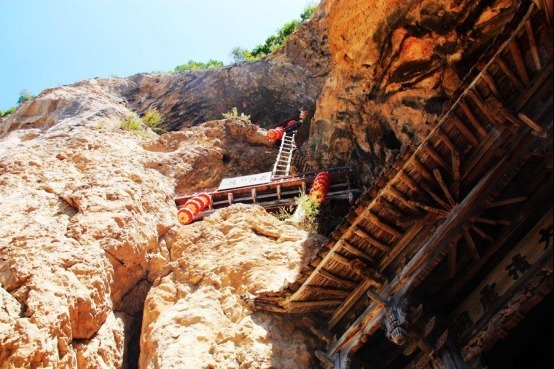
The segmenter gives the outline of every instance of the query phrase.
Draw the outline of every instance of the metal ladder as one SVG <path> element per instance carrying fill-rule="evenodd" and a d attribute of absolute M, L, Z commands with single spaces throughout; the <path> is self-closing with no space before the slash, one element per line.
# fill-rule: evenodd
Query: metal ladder
<path fill-rule="evenodd" d="M 279 150 L 275 164 L 272 173 L 272 179 L 276 179 L 288 176 L 290 175 L 290 171 L 293 158 L 293 154 L 296 149 L 295 138 L 295 132 L 291 136 L 285 135 L 282 139 L 281 145 Z"/>

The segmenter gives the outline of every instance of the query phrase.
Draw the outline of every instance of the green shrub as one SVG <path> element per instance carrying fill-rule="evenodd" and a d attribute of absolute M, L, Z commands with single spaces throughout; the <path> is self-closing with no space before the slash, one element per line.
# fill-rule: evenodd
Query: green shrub
<path fill-rule="evenodd" d="M 206 63 L 190 60 L 188 63 L 175 67 L 175 72 L 186 71 L 202 70 L 209 69 L 219 68 L 224 66 L 224 63 L 220 61 L 214 60 L 210 60 Z"/>
<path fill-rule="evenodd" d="M 8 110 L 4 111 L 5 112 L 0 111 L 0 118 L 3 117 L 5 117 L 11 114 L 15 111 L 16 108 L 14 107 L 9 108 Z"/>
<path fill-rule="evenodd" d="M 159 125 L 163 122 L 164 118 L 163 116 L 157 109 L 153 108 L 149 108 L 146 112 L 142 118 L 142 122 L 146 125 L 150 127 L 153 131 L 157 133 L 162 133 L 166 131 Z"/>
<path fill-rule="evenodd" d="M 244 113 L 240 113 L 240 116 L 238 110 L 235 106 L 231 111 L 229 111 L 226 113 L 222 113 L 223 117 L 226 119 L 233 119 L 237 118 L 245 120 L 250 120 L 251 116 L 249 115 L 245 115 Z"/>
<path fill-rule="evenodd" d="M 135 112 L 134 114 L 129 115 L 126 119 L 120 122 L 120 128 L 127 131 L 138 131 L 141 127 L 143 122 L 142 121 Z"/>
<path fill-rule="evenodd" d="M 310 18 L 317 8 L 317 3 L 311 3 L 303 12 L 300 16 L 301 20 L 294 20 L 287 23 L 278 30 L 276 34 L 271 36 L 266 39 L 265 43 L 257 46 L 252 50 L 250 51 L 240 47 L 235 47 L 231 52 L 231 56 L 235 62 L 260 60 L 283 46 L 288 40 L 291 34 L 297 31 L 301 27 L 302 22 Z"/>
<path fill-rule="evenodd" d="M 317 233 L 319 226 L 319 222 L 318 218 L 320 213 L 320 205 L 310 199 L 310 197 L 303 192 L 300 196 L 295 199 L 296 205 L 297 205 L 296 210 L 292 213 L 292 207 L 288 208 L 283 208 L 274 216 L 283 221 L 289 221 L 295 224 L 298 228 L 311 233 Z"/>

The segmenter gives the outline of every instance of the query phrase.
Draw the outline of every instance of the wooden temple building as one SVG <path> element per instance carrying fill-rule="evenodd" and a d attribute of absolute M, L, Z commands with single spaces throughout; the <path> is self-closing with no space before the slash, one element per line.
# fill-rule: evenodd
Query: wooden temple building
<path fill-rule="evenodd" d="M 553 0 L 526 0 L 516 18 L 477 65 L 455 100 L 421 145 L 407 152 L 363 195 L 355 188 L 355 174 L 349 167 L 330 170 L 332 181 L 328 199 L 351 202 L 352 209 L 299 279 L 279 291 L 267 292 L 247 300 L 253 309 L 285 314 L 314 314 L 321 317 L 335 338 L 315 354 L 323 369 L 454 369 L 477 368 L 528 369 L 549 367 L 552 362 L 553 209 L 552 142 L 553 108 Z M 270 210 L 294 204 L 294 197 L 309 189 L 318 172 L 291 174 L 294 158 L 294 137 L 282 143 L 275 165 L 266 182 L 211 191 L 212 205 L 200 215 L 201 219 L 217 209 L 236 203 L 258 204 Z M 176 197 L 177 206 L 182 207 L 193 194 Z M 527 362 L 522 364 L 514 358 L 518 351 Z"/>
<path fill-rule="evenodd" d="M 553 91 L 552 64 L 552 0 L 524 1 L 524 9 L 474 71 L 468 84 L 421 145 L 407 153 L 362 196 L 302 277 L 282 290 L 265 293 L 248 301 L 255 309 L 286 314 L 319 314 L 336 339 L 316 353 L 322 368 L 413 369 L 514 368 L 546 368 L 552 359 L 551 344 L 542 342 L 544 337 L 552 337 L 552 311 L 532 318 L 535 310 L 552 304 L 553 197 L 552 156 Z M 531 358 L 538 355 L 544 366 L 522 365 L 511 359 L 518 349 Z M 512 361 L 511 366 L 501 363 L 500 355 Z M 527 318 L 534 326 L 525 328 Z M 504 347 L 499 354 L 496 347 Z"/>

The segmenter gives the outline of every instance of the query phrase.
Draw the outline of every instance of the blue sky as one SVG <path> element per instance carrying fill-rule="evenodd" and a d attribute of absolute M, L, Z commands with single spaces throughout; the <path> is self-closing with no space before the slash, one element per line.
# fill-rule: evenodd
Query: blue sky
<path fill-rule="evenodd" d="M 306 0 L 0 0 L 0 110 L 4 110 L 16 104 L 20 92 L 25 89 L 36 95 L 46 88 L 67 84 L 94 77 L 127 76 L 140 72 L 167 71 L 190 60 L 206 61 L 210 59 L 218 59 L 227 63 L 231 61 L 229 54 L 234 46 L 251 48 L 262 42 L 277 29 L 287 21 L 297 18 L 310 1 Z"/>

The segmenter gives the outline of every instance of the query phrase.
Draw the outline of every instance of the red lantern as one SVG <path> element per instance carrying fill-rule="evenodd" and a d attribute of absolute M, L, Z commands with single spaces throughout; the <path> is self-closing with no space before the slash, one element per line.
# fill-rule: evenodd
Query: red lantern
<path fill-rule="evenodd" d="M 294 125 L 295 123 L 296 125 L 296 121 L 294 120 L 290 120 L 292 121 L 288 122 L 287 127 L 290 127 Z"/>
<path fill-rule="evenodd" d="M 203 204 L 202 202 L 198 200 L 193 198 L 193 199 L 188 200 L 185 205 L 185 208 L 190 209 L 193 214 L 195 218 L 203 209 Z"/>
<path fill-rule="evenodd" d="M 191 223 L 194 219 L 195 216 L 191 210 L 187 208 L 183 208 L 178 211 L 178 218 L 179 222 L 183 225 L 187 225 Z"/>
<path fill-rule="evenodd" d="M 204 208 L 211 206 L 212 200 L 209 194 L 205 193 L 201 193 L 203 194 L 199 194 L 196 198 L 202 201 L 204 205 Z"/>

